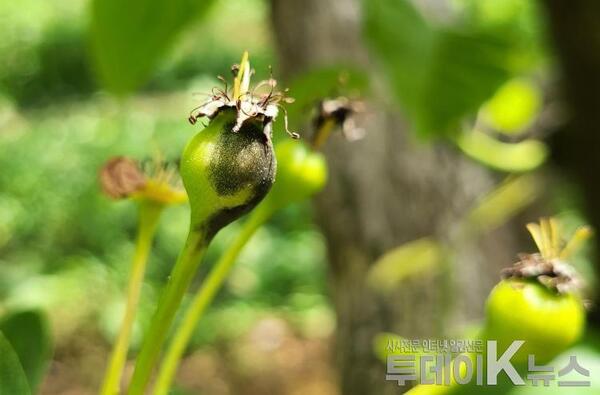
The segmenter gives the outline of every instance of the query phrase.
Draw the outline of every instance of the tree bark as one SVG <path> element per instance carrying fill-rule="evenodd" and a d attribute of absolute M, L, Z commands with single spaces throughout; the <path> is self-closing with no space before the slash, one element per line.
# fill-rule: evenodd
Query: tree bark
<path fill-rule="evenodd" d="M 550 35 L 558 54 L 559 63 L 562 69 L 562 85 L 570 116 L 564 130 L 557 134 L 553 146 L 553 158 L 569 177 L 577 182 L 585 202 L 585 209 L 598 237 L 600 230 L 600 56 L 600 2 L 593 0 L 543 0 L 543 4 L 547 12 Z M 600 310 L 597 304 L 591 315 L 592 322 L 600 328 Z M 600 257 L 596 257 L 596 266 L 597 280 L 600 285 Z"/>
<path fill-rule="evenodd" d="M 498 279 L 499 268 L 511 264 L 515 252 L 511 233 L 499 229 L 485 240 L 455 240 L 456 225 L 473 203 L 494 185 L 494 178 L 479 166 L 465 159 L 455 150 L 443 144 L 414 142 L 408 132 L 406 122 L 386 106 L 382 80 L 376 71 L 362 42 L 359 0 L 271 0 L 272 21 L 283 74 L 290 78 L 317 67 L 352 62 L 369 71 L 375 92 L 369 106 L 373 111 L 368 118 L 366 137 L 358 142 L 348 142 L 335 134 L 325 147 L 330 173 L 329 185 L 316 200 L 317 218 L 328 243 L 332 294 L 337 315 L 336 360 L 340 375 L 340 393 L 346 395 L 400 394 L 397 383 L 385 381 L 386 367 L 373 354 L 373 337 L 382 331 L 392 331 L 414 340 L 448 335 L 448 328 L 481 318 L 486 295 Z M 374 261 L 391 248 L 430 235 L 452 244 L 456 251 L 450 273 L 434 273 L 409 280 L 391 294 L 384 295 L 369 287 L 365 280 Z M 439 319 L 448 316 L 448 321 Z"/>

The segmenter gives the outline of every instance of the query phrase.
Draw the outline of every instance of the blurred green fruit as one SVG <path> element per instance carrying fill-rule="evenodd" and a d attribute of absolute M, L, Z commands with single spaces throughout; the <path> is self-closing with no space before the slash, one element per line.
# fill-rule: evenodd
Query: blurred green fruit
<path fill-rule="evenodd" d="M 585 313 L 582 301 L 579 297 L 573 294 L 559 294 L 554 292 L 542 285 L 531 280 L 508 279 L 500 282 L 492 291 L 487 301 L 486 310 L 486 333 L 488 340 L 498 340 L 498 353 L 502 353 L 514 340 L 525 340 L 524 344 L 518 352 L 512 359 L 514 363 L 526 363 L 529 354 L 534 355 L 537 365 L 547 362 L 575 343 L 580 337 L 584 329 Z"/>
<path fill-rule="evenodd" d="M 533 139 L 528 139 L 515 143 L 503 142 L 479 130 L 475 129 L 471 131 L 464 132 L 458 136 L 456 142 L 458 146 L 466 155 L 479 162 L 494 169 L 506 172 L 520 173 L 533 170 L 544 163 L 548 155 L 548 150 L 544 142 Z"/>
<path fill-rule="evenodd" d="M 326 183 L 327 175 L 327 167 L 325 159 L 322 154 L 307 147 L 303 142 L 295 140 L 286 140 L 277 144 L 275 148 L 278 163 L 277 176 L 275 183 L 264 204 L 269 206 L 273 211 L 291 203 L 303 200 L 321 190 Z"/>

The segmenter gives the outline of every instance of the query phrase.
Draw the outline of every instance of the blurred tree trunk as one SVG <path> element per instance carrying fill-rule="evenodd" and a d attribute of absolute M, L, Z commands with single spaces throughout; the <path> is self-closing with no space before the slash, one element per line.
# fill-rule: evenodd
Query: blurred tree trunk
<path fill-rule="evenodd" d="M 442 335 L 442 317 L 450 315 L 450 324 L 461 324 L 481 317 L 484 299 L 498 277 L 499 267 L 510 264 L 515 254 L 511 233 L 497 230 L 485 240 L 475 240 L 471 243 L 452 239 L 457 222 L 479 197 L 492 187 L 495 180 L 479 166 L 467 161 L 455 150 L 444 145 L 414 143 L 407 132 L 407 124 L 397 115 L 389 112 L 381 102 L 372 101 L 370 105 L 374 112 L 368 119 L 367 134 L 363 140 L 351 143 L 343 140 L 340 135 L 334 135 L 325 148 L 330 170 L 330 178 L 327 188 L 316 201 L 317 217 L 328 243 L 332 293 L 337 315 L 336 362 L 339 369 L 341 393 L 345 395 L 400 393 L 397 384 L 385 381 L 385 364 L 373 357 L 373 336 L 383 331 L 392 331 L 415 340 Z M 361 39 L 359 0 L 271 0 L 272 16 L 283 75 L 289 78 L 320 66 L 351 62 L 370 70 L 375 91 L 384 85 L 373 69 Z M 457 264 L 445 275 L 431 273 L 406 282 L 390 295 L 382 295 L 367 285 L 365 280 L 372 263 L 387 250 L 413 240 L 430 235 L 437 236 L 459 248 L 455 256 Z M 373 96 L 384 96 L 380 91 Z"/>
<path fill-rule="evenodd" d="M 579 183 L 585 202 L 588 217 L 595 230 L 596 236 L 600 235 L 600 64 L 600 2 L 596 0 L 544 0 L 544 4 L 547 12 L 551 37 L 559 55 L 559 62 L 562 66 L 564 93 L 569 106 L 569 120 L 563 133 L 557 134 L 553 146 L 554 159 L 569 175 L 571 179 L 575 180 Z M 597 303 L 591 318 L 595 325 L 600 328 L 600 310 Z M 598 280 L 600 284 L 600 260 L 596 266 Z"/>

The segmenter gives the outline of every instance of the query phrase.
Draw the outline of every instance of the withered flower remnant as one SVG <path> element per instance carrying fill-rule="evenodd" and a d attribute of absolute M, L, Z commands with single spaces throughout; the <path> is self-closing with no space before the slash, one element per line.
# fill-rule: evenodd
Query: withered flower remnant
<path fill-rule="evenodd" d="M 357 126 L 355 119 L 356 115 L 365 111 L 365 103 L 360 100 L 352 99 L 342 96 L 332 98 L 328 98 L 318 101 L 316 108 L 316 114 L 314 117 L 313 125 L 315 132 L 312 138 L 312 145 L 313 149 L 319 149 L 324 143 L 334 129 L 339 127 L 344 137 L 348 140 L 352 141 L 360 139 L 364 136 L 365 130 Z"/>
<path fill-rule="evenodd" d="M 99 176 L 102 189 L 105 194 L 114 199 L 124 199 L 128 198 L 149 201 L 161 204 L 178 204 L 187 201 L 187 197 L 174 166 L 166 163 L 159 159 L 155 159 L 142 166 L 132 159 L 122 156 L 118 156 L 108 160 L 101 170 Z"/>

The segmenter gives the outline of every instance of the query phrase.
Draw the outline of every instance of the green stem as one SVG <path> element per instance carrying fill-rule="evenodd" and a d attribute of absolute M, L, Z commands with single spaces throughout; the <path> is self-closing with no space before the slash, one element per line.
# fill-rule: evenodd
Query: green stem
<path fill-rule="evenodd" d="M 133 395 L 140 395 L 144 394 L 154 367 L 160 354 L 162 347 L 182 299 L 197 269 L 208 244 L 205 235 L 201 231 L 190 230 L 185 245 L 181 251 L 161 298 L 157 310 L 152 319 L 151 325 L 144 339 L 141 351 L 138 356 L 128 394 Z"/>
<path fill-rule="evenodd" d="M 127 357 L 132 329 L 135 321 L 135 317 L 148 258 L 149 253 L 159 219 L 164 206 L 158 204 L 142 201 L 139 208 L 139 217 L 138 232 L 129 280 L 126 307 L 122 323 L 115 343 L 112 351 L 109 363 L 106 370 L 104 380 L 100 392 L 101 395 L 113 395 L 118 394 L 123 370 Z"/>
<path fill-rule="evenodd" d="M 168 393 L 179 363 L 197 325 L 206 309 L 210 304 L 230 272 L 239 254 L 255 232 L 270 216 L 271 210 L 264 204 L 259 206 L 253 211 L 234 241 L 215 265 L 195 296 L 182 321 L 175 333 L 160 367 L 153 395 L 164 395 Z"/>

